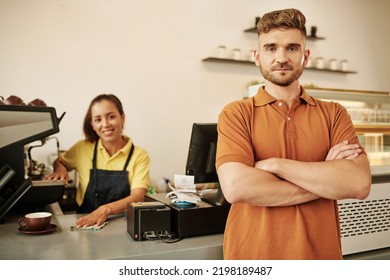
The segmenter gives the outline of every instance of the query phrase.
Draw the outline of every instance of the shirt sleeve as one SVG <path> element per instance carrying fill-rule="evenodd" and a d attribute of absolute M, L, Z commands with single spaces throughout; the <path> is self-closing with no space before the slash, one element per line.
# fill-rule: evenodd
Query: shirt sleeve
<path fill-rule="evenodd" d="M 78 157 L 80 154 L 80 148 L 81 142 L 77 142 L 77 143 L 73 145 L 70 149 L 65 152 L 61 153 L 60 157 L 59 158 L 60 162 L 66 167 L 68 171 L 70 171 L 74 169 L 77 169 L 77 163 L 79 162 L 79 158 Z"/>
<path fill-rule="evenodd" d="M 224 108 L 219 116 L 218 125 L 217 127 L 218 131 L 217 156 L 216 157 L 216 169 L 222 164 L 228 162 L 238 162 L 250 166 L 254 166 L 254 154 L 251 142 L 250 111 L 243 103 L 235 102 L 228 105 Z"/>
<path fill-rule="evenodd" d="M 358 144 L 362 150 L 362 154 L 367 154 L 360 142 L 356 134 L 356 131 L 350 116 L 345 108 L 338 103 L 334 103 L 336 107 L 336 112 L 334 122 L 332 128 L 332 133 L 331 144 L 333 148 L 333 146 L 342 142 L 345 140 L 352 144 Z"/>
<path fill-rule="evenodd" d="M 132 189 L 137 188 L 143 188 L 147 190 L 148 190 L 150 183 L 149 171 L 150 169 L 150 158 L 147 152 L 143 149 L 138 147 L 139 151 L 136 156 L 135 159 L 134 165 L 132 169 L 132 177 L 130 173 L 131 178 L 129 178 L 129 179 L 131 183 L 131 187 Z"/>

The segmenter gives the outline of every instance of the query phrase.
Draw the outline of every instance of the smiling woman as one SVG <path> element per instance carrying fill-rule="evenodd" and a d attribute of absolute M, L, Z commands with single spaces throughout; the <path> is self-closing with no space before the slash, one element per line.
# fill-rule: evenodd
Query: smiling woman
<path fill-rule="evenodd" d="M 114 154 L 125 145 L 127 141 L 122 136 L 122 132 L 125 120 L 125 116 L 121 102 L 115 95 L 110 94 L 108 95 L 98 95 L 91 103 L 84 119 L 83 129 L 87 140 L 91 142 L 97 141 L 100 138 L 103 144 L 110 156 Z"/>
<path fill-rule="evenodd" d="M 83 128 L 85 139 L 78 142 L 56 160 L 54 164 L 54 172 L 45 178 L 53 180 L 68 180 L 68 171 L 75 169 L 79 173 L 80 183 L 77 189 L 76 200 L 79 206 L 78 213 L 90 213 L 76 221 L 76 226 L 80 227 L 103 224 L 110 214 L 116 214 L 123 213 L 127 208 L 127 203 L 142 201 L 149 186 L 149 176 L 150 160 L 146 151 L 140 147 L 134 145 L 131 138 L 122 134 L 125 121 L 125 116 L 121 101 L 114 94 L 103 94 L 94 98 L 91 102 L 84 119 Z"/>
<path fill-rule="evenodd" d="M 124 114 L 120 115 L 114 104 L 109 101 L 104 100 L 99 103 L 96 103 L 91 110 L 91 114 L 92 118 L 91 125 L 94 131 L 101 140 L 107 151 L 111 156 L 116 153 L 119 149 L 123 147 L 126 143 L 125 139 L 122 138 L 122 130 L 125 118 Z"/>

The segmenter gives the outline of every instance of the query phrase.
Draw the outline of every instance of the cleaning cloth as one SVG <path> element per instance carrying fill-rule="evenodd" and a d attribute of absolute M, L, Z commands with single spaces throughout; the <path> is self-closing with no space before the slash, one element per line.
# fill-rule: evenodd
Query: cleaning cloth
<path fill-rule="evenodd" d="M 81 230 L 86 231 L 84 230 L 89 231 L 97 231 L 105 227 L 108 223 L 109 222 L 105 222 L 99 226 L 94 225 L 86 227 L 81 227 L 77 228 L 76 226 L 71 226 L 71 231 Z"/>

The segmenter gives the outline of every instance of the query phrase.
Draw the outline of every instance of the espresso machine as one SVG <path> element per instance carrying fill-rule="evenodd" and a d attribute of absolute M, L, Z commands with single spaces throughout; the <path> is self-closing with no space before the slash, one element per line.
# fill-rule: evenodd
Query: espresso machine
<path fill-rule="evenodd" d="M 59 124 L 65 113 L 58 119 L 55 108 L 51 107 L 43 106 L 11 105 L 0 103 L 0 223 L 8 212 L 20 209 L 26 209 L 38 211 L 46 205 L 56 202 L 62 198 L 66 184 L 62 181 L 49 181 L 43 180 L 43 170 L 44 166 L 36 163 L 31 157 L 31 149 L 45 144 L 49 136 L 59 132 Z M 29 147 L 28 144 L 39 140 L 41 144 Z"/>

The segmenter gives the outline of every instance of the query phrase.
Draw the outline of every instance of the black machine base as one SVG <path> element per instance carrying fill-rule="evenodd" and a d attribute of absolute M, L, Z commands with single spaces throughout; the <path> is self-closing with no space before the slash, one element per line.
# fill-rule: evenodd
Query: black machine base
<path fill-rule="evenodd" d="M 226 221 L 230 208 L 230 204 L 213 205 L 203 201 L 198 202 L 198 205 L 191 207 L 178 207 L 172 204 L 169 198 L 165 198 L 166 194 L 161 193 L 159 194 L 150 194 L 145 197 L 145 201 L 159 201 L 171 208 L 171 228 L 177 237 L 187 237 L 211 234 L 223 233 L 225 228 Z"/>

